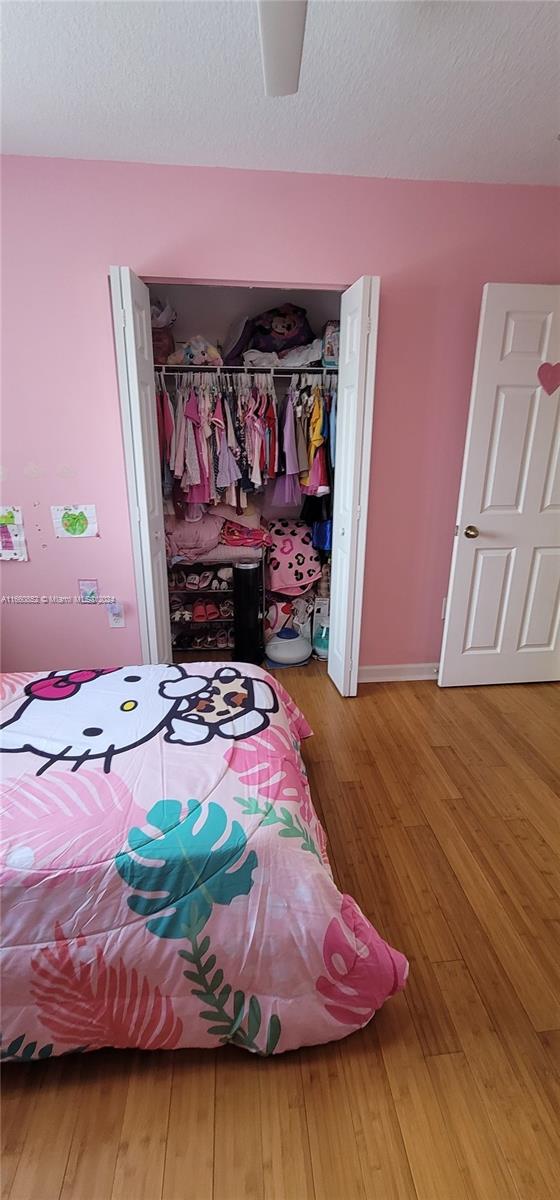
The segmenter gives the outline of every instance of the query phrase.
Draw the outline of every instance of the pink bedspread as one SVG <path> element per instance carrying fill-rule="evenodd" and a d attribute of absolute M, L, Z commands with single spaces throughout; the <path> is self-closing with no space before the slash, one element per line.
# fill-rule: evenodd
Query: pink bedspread
<path fill-rule="evenodd" d="M 351 898 L 337 892 L 328 862 L 324 834 L 312 805 L 299 742 L 312 731 L 284 689 L 260 668 L 236 664 L 198 663 L 187 667 L 151 666 L 3 676 L 1 717 L 3 950 L 2 1056 L 27 1059 L 105 1046 L 155 1048 L 234 1044 L 262 1054 L 340 1038 L 367 1023 L 386 998 L 405 985 L 407 960 L 382 940 Z"/>

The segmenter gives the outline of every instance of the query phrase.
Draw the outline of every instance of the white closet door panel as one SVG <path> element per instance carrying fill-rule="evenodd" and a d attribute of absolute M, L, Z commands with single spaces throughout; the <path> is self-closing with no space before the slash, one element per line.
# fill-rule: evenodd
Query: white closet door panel
<path fill-rule="evenodd" d="M 130 501 L 139 614 L 144 662 L 171 662 L 171 644 L 160 463 L 157 426 L 149 294 L 148 289 L 129 267 L 111 268 L 111 277 L 122 415 Z"/>
<path fill-rule="evenodd" d="M 355 695 L 357 691 L 359 645 L 360 641 L 372 428 L 379 297 L 379 278 L 363 276 L 343 294 L 341 304 L 341 329 L 337 409 L 335 477 L 333 511 L 332 567 L 328 672 L 342 695 Z"/>
<path fill-rule="evenodd" d="M 440 686 L 546 680 L 560 677 L 558 630 L 560 595 L 560 390 L 550 396 L 539 383 L 538 370 L 541 363 L 560 359 L 560 288 L 542 285 L 490 285 L 484 288 L 459 503 L 439 676 Z M 469 526 L 474 537 L 464 535 Z"/>

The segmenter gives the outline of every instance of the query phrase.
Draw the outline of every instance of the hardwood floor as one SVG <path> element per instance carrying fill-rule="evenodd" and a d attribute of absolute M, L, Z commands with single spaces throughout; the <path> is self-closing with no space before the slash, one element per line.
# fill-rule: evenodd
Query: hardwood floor
<path fill-rule="evenodd" d="M 387 1003 L 366 1029 L 341 1042 L 262 1060 L 235 1050 L 163 1053 L 110 1052 L 5 1068 L 3 1090 L 4 1200 L 292 1200 L 553 1200 L 560 1196 L 560 708 L 558 688 L 548 685 L 440 690 L 431 682 L 363 686 L 357 700 L 341 700 L 319 665 L 278 673 L 316 730 L 304 747 L 314 801 L 327 829 L 335 877 L 388 939 L 410 957 L 408 989 Z"/>

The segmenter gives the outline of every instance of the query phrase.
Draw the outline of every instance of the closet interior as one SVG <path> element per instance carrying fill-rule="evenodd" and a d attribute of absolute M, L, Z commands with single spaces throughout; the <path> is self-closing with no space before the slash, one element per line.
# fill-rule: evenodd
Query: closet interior
<path fill-rule="evenodd" d="M 163 498 L 171 636 L 175 662 L 201 658 L 236 659 L 279 666 L 327 657 L 328 646 L 332 520 L 336 427 L 340 293 L 333 291 L 160 283 L 149 283 L 154 358 L 156 409 Z"/>

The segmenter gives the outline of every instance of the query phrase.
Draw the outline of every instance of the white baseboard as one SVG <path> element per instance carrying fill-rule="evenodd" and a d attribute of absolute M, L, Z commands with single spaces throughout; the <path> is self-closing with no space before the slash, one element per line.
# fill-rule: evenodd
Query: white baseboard
<path fill-rule="evenodd" d="M 412 663 L 408 664 L 361 666 L 358 672 L 358 683 L 425 680 L 437 678 L 439 663 Z"/>

